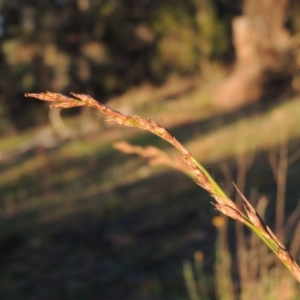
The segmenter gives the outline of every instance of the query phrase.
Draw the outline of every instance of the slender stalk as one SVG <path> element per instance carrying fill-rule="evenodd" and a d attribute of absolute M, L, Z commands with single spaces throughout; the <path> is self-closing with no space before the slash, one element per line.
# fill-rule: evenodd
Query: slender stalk
<path fill-rule="evenodd" d="M 124 126 L 135 127 L 148 131 L 158 136 L 171 144 L 178 150 L 180 154 L 178 158 L 188 170 L 196 183 L 207 191 L 216 200 L 213 204 L 217 210 L 230 217 L 246 225 L 261 238 L 264 242 L 275 254 L 280 260 L 289 270 L 296 279 L 300 282 L 300 268 L 290 254 L 286 248 L 279 240 L 271 230 L 263 221 L 254 208 L 240 191 L 237 186 L 233 183 L 242 200 L 244 211 L 243 213 L 237 206 L 225 193 L 208 172 L 176 138 L 166 129 L 152 120 L 142 118 L 136 115 L 125 115 L 105 105 L 98 102 L 88 95 L 71 93 L 74 98 L 67 97 L 61 94 L 47 92 L 37 94 L 33 93 L 25 94 L 26 97 L 31 97 L 46 101 L 52 102 L 51 107 L 69 108 L 81 106 L 91 107 L 99 111 L 105 116 L 107 121 L 113 122 Z"/>
<path fill-rule="evenodd" d="M 249 272 L 249 268 L 247 259 L 246 254 L 246 243 L 245 234 L 241 222 L 236 222 L 235 225 L 237 244 L 237 254 L 239 263 L 238 264 L 238 269 L 240 277 L 240 282 L 242 293 L 246 290 L 246 286 L 248 282 Z M 254 159 L 247 153 L 243 153 L 238 156 L 237 161 L 238 168 L 236 181 L 241 190 L 244 192 L 247 171 L 248 171 Z M 240 206 L 243 202 L 242 198 L 238 194 L 236 198 L 236 203 Z"/>

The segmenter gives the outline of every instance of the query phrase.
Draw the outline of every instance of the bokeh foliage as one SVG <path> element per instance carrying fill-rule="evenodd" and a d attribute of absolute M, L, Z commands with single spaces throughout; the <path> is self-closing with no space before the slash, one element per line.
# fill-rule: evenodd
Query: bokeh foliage
<path fill-rule="evenodd" d="M 58 0 L 48 1 L 16 0 L 12 1 L 2 0 L 0 4 L 0 118 L 0 132 L 7 132 L 11 130 L 19 130 L 45 123 L 47 111 L 44 105 L 31 101 L 26 101 L 23 96 L 25 92 L 39 92 L 47 90 L 64 93 L 71 91 L 89 94 L 104 102 L 113 95 L 121 93 L 133 86 L 146 81 L 161 84 L 172 72 L 186 77 L 201 72 L 206 62 L 216 61 L 223 62 L 235 56 L 231 41 L 231 27 L 232 19 L 242 13 L 243 0 L 171 0 L 165 1 L 151 0 Z M 290 31 L 296 34 L 299 30 L 298 14 L 299 4 L 294 0 L 287 18 L 287 25 Z"/>
<path fill-rule="evenodd" d="M 0 17 L 1 35 L 0 55 L 1 67 L 0 87 L 1 125 L 0 131 L 4 132 L 12 128 L 20 130 L 34 125 L 43 123 L 46 118 L 46 110 L 44 106 L 31 101 L 25 101 L 22 95 L 26 92 L 50 90 L 67 93 L 71 90 L 90 94 L 104 100 L 114 94 L 121 93 L 134 85 L 147 81 L 162 83 L 171 72 L 189 76 L 199 71 L 200 61 L 203 57 L 219 59 L 228 49 L 228 35 L 225 29 L 228 23 L 217 11 L 218 7 L 211 4 L 204 6 L 192 0 L 155 1 L 112 1 L 68 0 L 42 1 L 16 0 L 14 1 L 0 1 L 1 11 Z"/>

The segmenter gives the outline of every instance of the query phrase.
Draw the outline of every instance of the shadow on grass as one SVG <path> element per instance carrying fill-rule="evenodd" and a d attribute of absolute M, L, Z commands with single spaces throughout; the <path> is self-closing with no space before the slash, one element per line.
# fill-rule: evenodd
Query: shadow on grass
<path fill-rule="evenodd" d="M 2 291 L 2 299 L 20 298 L 25 299 L 53 299 L 57 298 L 74 299 L 86 298 L 109 299 L 147 299 L 154 292 L 153 297 L 174 298 L 171 294 L 185 295 L 185 288 L 181 276 L 181 262 L 188 256 L 192 257 L 193 253 L 200 247 L 208 253 L 213 245 L 212 237 L 206 233 L 212 229 L 208 216 L 206 222 L 200 221 L 199 201 L 209 198 L 189 182 L 182 184 L 180 193 L 169 186 L 176 186 L 176 182 L 183 180 L 181 176 L 165 173 L 132 185 L 118 187 L 111 193 L 100 193 L 91 198 L 80 195 L 70 203 L 61 203 L 57 206 L 50 203 L 42 204 L 37 208 L 16 213 L 11 217 L 5 217 L 1 223 L 10 229 L 10 235 L 3 232 L 0 244 L 10 244 L 10 251 L 2 251 L 2 264 L 1 281 L 5 287 Z"/>
<path fill-rule="evenodd" d="M 60 154 L 60 148 L 47 153 L 54 165 L 47 167 L 43 162 L 27 173 L 16 175 L 16 180 L 0 187 L 1 201 L 12 201 L 11 205 L 4 202 L 0 220 L 1 287 L 5 287 L 0 292 L 0 299 L 142 299 L 177 299 L 188 298 L 182 275 L 182 262 L 186 259 L 192 259 L 196 250 L 204 251 L 205 258 L 205 269 L 211 273 L 215 259 L 214 254 L 215 231 L 210 219 L 216 214 L 210 203 L 210 196 L 181 174 L 171 171 L 163 171 L 145 179 L 136 179 L 135 183 L 121 184 L 122 180 L 146 163 L 139 159 L 119 154 L 110 149 L 98 150 L 91 156 L 74 157 Z M 263 151 L 256 153 L 253 167 L 247 175 L 246 196 L 252 187 L 271 198 L 266 219 L 271 226 L 274 220 L 274 202 L 276 191 L 274 180 Z M 289 170 L 287 192 L 287 214 L 295 208 L 300 189 L 299 184 L 300 163 L 296 162 Z M 210 130 L 208 119 L 194 125 L 199 133 Z M 237 172 L 235 158 L 226 158 L 234 179 Z M 223 162 L 219 161 L 212 165 L 216 179 L 221 182 L 222 175 L 218 166 Z M 33 156 L 29 156 L 5 167 L 17 168 Z M 176 135 L 194 129 L 186 126 L 172 130 Z M 221 117 L 225 124 L 230 124 L 234 115 L 227 114 Z M 300 145 L 298 140 L 290 141 L 290 149 L 298 149 Z M 24 190 L 28 191 L 23 200 L 19 194 Z M 152 143 L 151 135 L 147 135 L 147 145 Z M 185 135 L 180 139 L 184 141 L 193 137 Z M 138 139 L 139 144 L 143 144 L 144 135 Z M 106 181 L 109 187 L 101 184 Z M 113 178 L 113 183 L 106 180 Z M 213 297 L 213 286 L 210 295 Z M 246 111 L 244 113 L 258 113 Z"/>

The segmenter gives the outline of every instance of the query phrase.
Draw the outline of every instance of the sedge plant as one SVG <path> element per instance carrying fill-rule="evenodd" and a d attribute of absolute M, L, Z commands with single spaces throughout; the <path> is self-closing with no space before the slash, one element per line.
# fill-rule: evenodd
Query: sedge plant
<path fill-rule="evenodd" d="M 68 97 L 58 93 L 46 92 L 44 93 L 27 93 L 24 97 L 32 97 L 41 100 L 51 102 L 50 108 L 60 108 L 89 107 L 94 109 L 103 114 L 107 121 L 126 126 L 138 128 L 151 132 L 169 143 L 176 148 L 179 152 L 177 159 L 181 164 L 176 164 L 177 168 L 181 169 L 184 167 L 187 174 L 192 177 L 195 182 L 212 196 L 214 200 L 212 203 L 216 209 L 225 215 L 245 225 L 257 235 L 273 252 L 294 277 L 300 282 L 300 268 L 287 249 L 280 241 L 269 227 L 262 219 L 256 210 L 246 198 L 235 184 L 233 184 L 241 198 L 244 210 L 243 212 L 226 194 L 210 174 L 178 140 L 164 127 L 150 119 L 145 119 L 137 115 L 125 115 L 118 111 L 97 101 L 88 95 L 82 94 L 71 93 L 72 97 Z M 169 158 L 152 149 L 152 154 L 150 149 L 150 156 L 153 155 L 154 159 L 164 159 L 168 165 L 173 163 Z"/>

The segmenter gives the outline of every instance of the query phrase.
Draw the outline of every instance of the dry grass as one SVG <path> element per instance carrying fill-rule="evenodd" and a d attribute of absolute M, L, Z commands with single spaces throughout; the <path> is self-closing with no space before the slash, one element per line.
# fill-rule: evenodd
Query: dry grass
<path fill-rule="evenodd" d="M 299 286 L 292 277 L 286 276 L 283 265 L 279 264 L 272 253 L 262 244 L 254 233 L 246 234 L 241 226 L 235 226 L 236 242 L 236 257 L 231 252 L 229 248 L 230 240 L 229 232 L 232 232 L 227 219 L 222 216 L 214 217 L 213 222 L 218 232 L 216 248 L 215 279 L 218 299 L 223 300 L 228 300 L 239 299 L 243 300 L 258 299 L 282 299 L 289 300 L 296 299 L 299 294 Z M 277 188 L 277 193 L 275 216 L 275 228 L 277 235 L 290 244 L 290 252 L 297 257 L 299 253 L 299 247 L 294 248 L 295 245 L 299 245 L 300 224 L 299 220 L 300 212 L 300 206 L 298 205 L 290 216 L 285 220 L 284 208 L 288 166 L 294 163 L 299 151 L 292 154 L 288 154 L 288 148 L 286 143 L 281 143 L 277 152 L 273 149 L 269 150 L 265 153 L 276 182 Z M 193 264 L 189 262 L 184 264 L 184 275 L 191 299 L 209 299 L 208 294 L 203 286 L 203 281 L 207 277 L 203 272 L 199 272 L 199 255 L 195 255 Z M 236 156 L 237 173 L 235 181 L 240 183 L 241 189 L 244 189 L 246 181 L 246 176 L 254 160 L 253 154 L 248 154 L 247 157 Z M 251 195 L 251 202 L 255 204 L 256 209 L 263 218 L 265 217 L 267 204 L 271 201 L 264 195 L 259 195 L 256 191 L 252 190 Z M 228 187 L 232 180 L 233 175 L 227 165 L 223 164 L 221 168 Z M 232 277 L 238 270 L 238 276 Z M 237 204 L 241 199 L 236 199 Z M 204 261 L 201 257 L 200 262 Z M 238 289 L 237 282 L 240 284 Z M 234 262 L 236 258 L 237 265 Z"/>
<path fill-rule="evenodd" d="M 255 209 L 238 188 L 236 185 L 234 185 L 241 199 L 244 211 L 241 211 L 237 205 L 230 199 L 220 187 L 209 173 L 173 135 L 162 126 L 150 119 L 144 119 L 136 115 L 125 115 L 113 109 L 98 102 L 94 99 L 87 95 L 71 93 L 74 98 L 70 98 L 60 94 L 48 92 L 39 94 L 26 94 L 26 97 L 34 97 L 46 101 L 52 102 L 50 107 L 69 108 L 81 106 L 91 107 L 97 110 L 103 114 L 107 121 L 126 126 L 139 128 L 150 132 L 158 136 L 166 141 L 176 148 L 180 154 L 178 158 L 189 171 L 195 182 L 210 193 L 215 200 L 213 204 L 217 210 L 241 223 L 245 225 L 258 235 L 288 269 L 295 278 L 300 282 L 300 271 L 299 267 L 286 248 L 279 240 L 273 232 L 263 221 Z"/>

